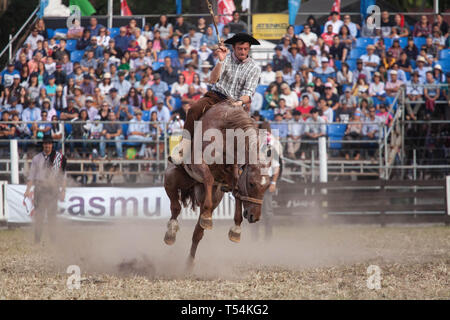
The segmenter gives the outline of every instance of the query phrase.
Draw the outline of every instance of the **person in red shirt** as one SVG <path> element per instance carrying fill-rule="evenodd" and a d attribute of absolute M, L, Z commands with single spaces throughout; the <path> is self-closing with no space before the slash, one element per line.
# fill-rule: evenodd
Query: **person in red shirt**
<path fill-rule="evenodd" d="M 188 89 L 188 93 L 184 94 L 182 97 L 182 102 L 192 104 L 196 102 L 201 98 L 201 94 L 198 93 L 193 85 L 189 85 Z"/>
<path fill-rule="evenodd" d="M 326 45 L 327 44 L 330 48 L 333 44 L 333 38 L 336 34 L 337 33 L 333 33 L 333 27 L 330 23 L 327 27 L 327 31 L 323 33 L 322 33 L 321 37 L 324 41 Z"/>
<path fill-rule="evenodd" d="M 303 94 L 305 95 L 302 95 L 302 100 L 300 106 L 297 107 L 296 110 L 299 111 L 304 119 L 308 116 L 309 116 L 311 109 L 313 109 L 313 106 L 310 104 L 309 97 L 307 94 Z"/>
<path fill-rule="evenodd" d="M 193 82 L 194 75 L 196 74 L 195 69 L 195 65 L 191 62 L 189 62 L 186 66 L 187 70 L 183 71 L 182 72 L 182 73 L 185 77 L 185 83 L 189 85 L 191 85 Z"/>

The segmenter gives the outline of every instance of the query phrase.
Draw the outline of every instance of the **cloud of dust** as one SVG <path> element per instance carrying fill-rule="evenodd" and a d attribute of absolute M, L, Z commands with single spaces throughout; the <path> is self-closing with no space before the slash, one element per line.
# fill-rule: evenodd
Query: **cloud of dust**
<path fill-rule="evenodd" d="M 59 224 L 56 243 L 51 247 L 51 253 L 64 270 L 70 265 L 79 265 L 82 272 L 120 274 L 140 274 L 151 277 L 164 278 L 182 278 L 188 276 L 193 276 L 203 279 L 231 279 L 243 277 L 248 269 L 271 267 L 297 270 L 312 267 L 328 266 L 370 259 L 380 255 L 376 248 L 370 246 L 371 241 L 362 234 L 355 235 L 351 226 L 342 227 L 291 224 L 274 226 L 274 232 L 271 240 L 264 240 L 264 223 L 249 224 L 244 220 L 242 227 L 241 242 L 237 244 L 228 240 L 228 231 L 234 221 L 216 221 L 212 230 L 205 231 L 204 236 L 198 247 L 194 268 L 189 274 L 186 268 L 194 225 L 194 221 L 184 221 L 180 219 L 180 227 L 175 244 L 170 247 L 163 242 L 167 221 L 158 220 L 148 221 L 120 221 L 107 225 L 98 225 L 63 223 Z M 259 237 L 254 236 L 259 231 Z"/>

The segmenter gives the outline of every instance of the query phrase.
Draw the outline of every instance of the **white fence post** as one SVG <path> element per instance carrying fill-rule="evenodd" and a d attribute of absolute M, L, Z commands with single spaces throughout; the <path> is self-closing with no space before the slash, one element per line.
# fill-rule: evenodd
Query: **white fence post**
<path fill-rule="evenodd" d="M 0 221 L 6 221 L 6 214 L 7 210 L 6 205 L 7 205 L 6 198 L 6 187 L 8 183 L 8 181 L 0 181 Z"/>
<path fill-rule="evenodd" d="M 322 136 L 323 137 L 319 137 L 319 151 L 320 171 L 320 182 L 328 182 L 327 169 L 327 158 L 326 141 L 326 137 Z"/>
<path fill-rule="evenodd" d="M 19 184 L 19 171 L 18 158 L 19 160 L 18 151 L 18 143 L 16 139 L 11 139 L 10 142 L 10 151 L 11 171 L 11 184 Z"/>

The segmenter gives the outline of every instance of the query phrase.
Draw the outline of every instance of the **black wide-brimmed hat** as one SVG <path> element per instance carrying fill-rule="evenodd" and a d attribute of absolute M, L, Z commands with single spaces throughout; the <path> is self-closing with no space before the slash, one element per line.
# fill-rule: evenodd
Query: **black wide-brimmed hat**
<path fill-rule="evenodd" d="M 232 38 L 228 39 L 223 43 L 228 44 L 233 44 L 241 42 L 249 42 L 251 46 L 252 45 L 260 45 L 260 42 L 250 35 L 246 33 L 236 33 Z"/>
<path fill-rule="evenodd" d="M 49 135 L 45 135 L 43 138 L 42 142 L 43 144 L 46 143 L 52 143 L 54 142 L 52 137 Z"/>

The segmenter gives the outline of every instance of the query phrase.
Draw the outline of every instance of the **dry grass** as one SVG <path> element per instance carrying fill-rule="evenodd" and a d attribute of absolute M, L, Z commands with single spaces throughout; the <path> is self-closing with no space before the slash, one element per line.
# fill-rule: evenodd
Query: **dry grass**
<path fill-rule="evenodd" d="M 192 226 L 182 221 L 180 234 L 174 247 L 168 247 L 163 244 L 164 225 L 126 225 L 119 228 L 111 226 L 75 226 L 61 228 L 58 244 L 32 245 L 32 228 L 0 231 L 0 299 L 450 299 L 450 228 L 437 226 L 413 226 L 381 228 L 377 226 L 276 227 L 273 242 L 253 241 L 249 235 L 251 226 L 244 226 L 242 243 L 237 245 L 230 242 L 226 237 L 228 227 L 218 225 L 207 233 L 199 248 L 196 264 L 192 273 L 185 273 L 184 265 L 189 247 Z M 67 276 L 66 269 L 71 263 L 81 266 L 82 276 L 81 289 L 69 290 L 66 286 Z M 381 290 L 369 290 L 366 285 L 368 266 L 373 264 L 382 268 Z"/>

